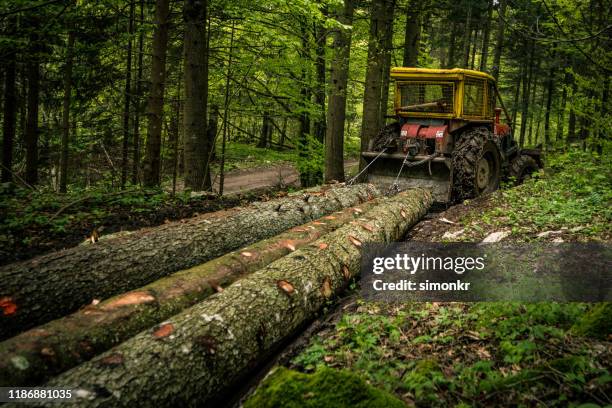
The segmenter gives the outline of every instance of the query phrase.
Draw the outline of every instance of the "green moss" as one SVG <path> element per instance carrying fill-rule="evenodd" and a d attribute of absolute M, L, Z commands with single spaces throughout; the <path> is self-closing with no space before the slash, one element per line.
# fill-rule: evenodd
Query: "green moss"
<path fill-rule="evenodd" d="M 384 408 L 405 407 L 404 403 L 390 394 L 369 385 L 357 375 L 345 370 L 339 370 L 323 367 L 312 374 L 306 374 L 280 367 L 264 380 L 253 396 L 248 399 L 244 405 L 245 408 L 284 408 L 325 407 Z"/>
<path fill-rule="evenodd" d="M 607 302 L 596 305 L 573 326 L 571 330 L 573 334 L 600 339 L 606 339 L 612 332 L 612 303 Z"/>

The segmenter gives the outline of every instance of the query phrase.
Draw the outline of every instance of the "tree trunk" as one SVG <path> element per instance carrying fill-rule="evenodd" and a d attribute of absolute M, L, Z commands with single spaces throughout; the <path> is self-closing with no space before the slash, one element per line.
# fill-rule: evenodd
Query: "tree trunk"
<path fill-rule="evenodd" d="M 549 71 L 549 75 L 547 83 L 547 95 L 545 116 L 544 131 L 544 150 L 547 151 L 549 147 L 550 143 L 550 116 L 552 103 L 552 99 L 554 90 L 554 79 L 556 66 L 555 55 L 554 50 L 551 57 L 551 65 Z"/>
<path fill-rule="evenodd" d="M 1 182 L 10 182 L 12 179 L 13 147 L 15 139 L 16 123 L 16 110 L 17 106 L 16 93 L 16 64 L 15 59 L 16 55 L 14 50 L 7 51 L 6 61 L 5 78 L 4 95 L 3 118 L 3 150 L 2 159 Z"/>
<path fill-rule="evenodd" d="M 166 55 L 168 38 L 169 16 L 169 0 L 156 0 L 155 30 L 153 36 L 151 74 L 150 79 L 151 85 L 147 105 L 148 126 L 144 168 L 143 169 L 143 183 L 147 186 L 159 186 L 161 174 L 161 148 L 165 83 L 166 69 Z"/>
<path fill-rule="evenodd" d="M 75 35 L 73 31 L 69 31 L 68 36 L 66 63 L 64 70 L 64 86 L 63 109 L 62 137 L 61 142 L 60 172 L 59 189 L 60 193 L 67 193 L 68 162 L 69 160 L 69 146 L 70 124 L 70 110 L 72 87 L 73 52 L 74 48 Z"/>
<path fill-rule="evenodd" d="M 369 185 L 352 186 L 302 192 L 283 198 L 192 218 L 185 222 L 176 222 L 130 234 L 56 252 L 24 262 L 0 267 L 0 298 L 15 304 L 17 308 L 16 314 L 0 315 L 0 339 L 36 325 L 64 315 L 92 302 L 93 299 L 103 299 L 146 284 L 178 270 L 196 265 L 240 247 L 277 234 L 287 229 L 348 206 L 355 205 L 379 193 Z"/>
<path fill-rule="evenodd" d="M 35 54 L 39 51 L 35 50 L 33 55 L 29 58 L 33 59 L 27 65 L 27 78 L 28 84 L 27 107 L 27 114 L 25 135 L 26 155 L 26 160 L 25 181 L 31 185 L 37 184 L 38 180 L 38 139 L 39 135 L 38 124 L 39 102 L 39 85 L 40 77 L 38 56 Z"/>
<path fill-rule="evenodd" d="M 505 29 L 505 22 L 506 0 L 499 0 L 498 21 L 496 41 L 493 64 L 492 73 L 497 82 L 499 78 L 500 69 L 501 57 L 504 43 Z"/>
<path fill-rule="evenodd" d="M 314 94 L 315 104 L 319 107 L 320 111 L 314 124 L 314 137 L 323 144 L 326 132 L 326 117 L 325 94 L 325 84 L 326 78 L 325 74 L 326 70 L 325 49 L 327 36 L 327 31 L 323 25 L 318 23 L 315 30 L 316 41 L 315 50 L 315 63 L 317 83 Z"/>
<path fill-rule="evenodd" d="M 517 78 L 517 81 L 515 85 L 515 91 L 513 100 L 512 111 L 512 127 L 513 135 L 516 135 L 516 123 L 518 114 L 519 104 L 520 89 L 522 81 L 524 81 L 524 67 L 522 64 L 519 69 L 519 74 Z"/>
<path fill-rule="evenodd" d="M 577 141 L 576 132 L 576 115 L 573 104 L 570 104 L 569 120 L 568 125 L 567 145 L 569 146 L 572 143 Z M 575 97 L 577 92 L 577 84 L 574 78 L 572 81 L 572 97 Z"/>
<path fill-rule="evenodd" d="M 488 5 L 487 18 L 484 29 L 482 47 L 482 54 L 481 56 L 479 70 L 483 72 L 487 71 L 488 54 L 490 35 L 490 30 L 492 17 L 493 7 L 493 0 L 488 0 Z"/>
<path fill-rule="evenodd" d="M 533 67 L 534 65 L 533 60 L 535 45 L 532 39 L 529 57 L 527 63 L 529 67 L 524 69 L 522 97 L 521 127 L 520 131 L 519 146 L 523 147 L 525 140 L 525 134 L 527 129 L 528 115 L 529 111 L 530 87 L 531 81 L 533 74 Z"/>
<path fill-rule="evenodd" d="M 361 151 L 367 150 L 369 141 L 376 136 L 379 131 L 380 102 L 382 82 L 382 72 L 384 64 L 384 27 L 386 20 L 385 12 L 387 8 L 386 5 L 390 0 L 372 0 L 370 15 L 371 13 L 366 74 L 363 107 L 361 141 Z M 366 166 L 365 160 L 361 157 L 360 164 L 360 170 Z"/>
<path fill-rule="evenodd" d="M 456 46 L 457 28 L 457 24 L 453 21 L 451 24 L 451 31 L 449 43 L 449 53 L 447 65 L 447 68 L 454 68 L 455 64 Z"/>
<path fill-rule="evenodd" d="M 350 280 L 358 275 L 360 267 L 360 247 L 362 242 L 388 242 L 398 239 L 425 214 L 431 202 L 431 195 L 423 190 L 414 189 L 388 199 L 368 212 L 356 224 L 349 224 L 296 251 L 232 285 L 219 294 L 184 311 L 158 326 L 143 332 L 96 358 L 52 380 L 47 386 L 59 385 L 79 389 L 77 405 L 93 407 L 118 405 L 119 399 L 126 405 L 141 404 L 155 396 L 155 406 L 173 405 L 178 406 L 214 405 L 228 397 L 222 393 L 231 385 L 244 379 L 257 364 L 277 351 L 280 346 L 301 327 L 316 317 L 329 300 L 343 292 Z"/>
<path fill-rule="evenodd" d="M 144 35 L 143 30 L 140 30 L 138 46 L 138 63 L 136 83 L 136 90 L 135 94 L 136 98 L 136 103 L 134 119 L 133 151 L 132 176 L 132 184 L 137 185 L 140 179 L 139 175 L 140 171 L 140 115 L 142 107 L 141 105 L 143 60 L 143 47 Z M 140 0 L 140 21 L 142 25 L 144 21 L 144 0 Z"/>
<path fill-rule="evenodd" d="M 266 148 L 270 146 L 271 139 L 271 135 L 272 127 L 270 113 L 267 109 L 263 112 L 262 125 L 261 132 L 259 141 L 256 147 L 262 148 Z"/>
<path fill-rule="evenodd" d="M 327 116 L 327 125 L 325 141 L 325 181 L 329 182 L 333 180 L 344 181 L 344 163 L 343 158 L 344 130 L 346 114 L 346 107 L 347 87 L 349 72 L 351 36 L 351 31 L 339 28 L 334 33 L 332 48 L 334 53 L 330 71 L 329 98 Z M 338 11 L 337 20 L 344 25 L 348 26 L 352 25 L 354 10 L 353 0 L 344 0 L 344 7 Z"/>
<path fill-rule="evenodd" d="M 381 91 L 378 127 L 380 129 L 385 126 L 389 95 L 390 81 L 391 58 L 393 51 L 393 23 L 394 17 L 395 1 L 387 1 L 386 6 L 385 15 L 386 21 L 384 27 L 384 54 L 382 57 L 383 62 Z"/>
<path fill-rule="evenodd" d="M 130 4 L 130 12 L 128 32 L 129 36 L 127 47 L 126 67 L 124 104 L 123 127 L 122 159 L 121 188 L 123 189 L 127 181 L 128 167 L 129 131 L 129 126 L 131 99 L 132 53 L 132 38 L 134 30 L 134 23 L 135 5 L 133 1 Z"/>
<path fill-rule="evenodd" d="M 472 22 L 471 24 L 472 10 L 472 6 L 470 2 L 468 5 L 466 21 L 465 25 L 464 44 L 464 60 L 463 65 L 464 69 L 469 67 L 469 61 L 471 46 Z"/>
<path fill-rule="evenodd" d="M 207 1 L 187 0 L 184 4 L 183 14 L 185 25 L 184 50 L 185 62 L 185 90 L 184 123 L 185 169 L 185 187 L 197 191 L 212 189 L 208 160 L 209 160 L 210 147 L 207 139 L 206 122 L 208 91 L 208 82 L 205 56 L 207 52 L 206 37 Z"/>
<path fill-rule="evenodd" d="M 561 102 L 558 113 L 557 130 L 555 138 L 557 142 L 562 140 L 564 136 L 564 128 L 566 117 L 567 95 L 567 88 L 570 83 L 570 79 L 571 75 L 569 70 L 565 70 L 563 85 L 562 90 Z M 563 66 L 567 64 L 566 60 Z"/>
<path fill-rule="evenodd" d="M 36 385 L 93 357 L 195 304 L 243 277 L 349 223 L 374 207 L 380 202 L 376 199 L 362 204 L 358 207 L 351 207 L 259 242 L 192 268 L 178 272 L 135 290 L 114 297 L 95 305 L 91 305 L 63 318 L 52 321 L 0 343 L 0 386 L 31 386 Z M 11 361 L 28 362 L 19 368 L 15 368 Z M 46 358 L 52 352 L 53 359 Z"/>
<path fill-rule="evenodd" d="M 408 4 L 408 8 L 406 16 L 406 23 L 404 40 L 403 59 L 403 67 L 414 67 L 418 66 L 418 58 L 420 42 L 420 33 L 421 29 L 420 22 L 420 9 L 417 1 L 412 1 Z"/>

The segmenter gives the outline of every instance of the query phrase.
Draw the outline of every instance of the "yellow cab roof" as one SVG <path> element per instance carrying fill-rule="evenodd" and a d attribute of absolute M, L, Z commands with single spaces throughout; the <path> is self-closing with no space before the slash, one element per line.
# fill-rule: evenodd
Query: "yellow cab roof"
<path fill-rule="evenodd" d="M 447 69 L 438 69 L 403 67 L 396 67 L 391 69 L 391 77 L 394 79 L 423 79 L 438 80 L 442 79 L 453 80 L 463 80 L 466 75 L 473 77 L 477 77 L 494 81 L 496 80 L 489 74 L 479 71 L 459 68 Z"/>

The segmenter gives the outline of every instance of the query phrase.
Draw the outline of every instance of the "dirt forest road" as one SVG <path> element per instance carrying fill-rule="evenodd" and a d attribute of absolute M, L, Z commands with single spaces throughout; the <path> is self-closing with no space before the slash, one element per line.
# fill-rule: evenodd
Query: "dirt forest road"
<path fill-rule="evenodd" d="M 224 195 L 232 193 L 245 192 L 250 190 L 261 189 L 277 186 L 299 186 L 299 175 L 296 169 L 293 165 L 287 163 L 280 165 L 268 167 L 261 167 L 242 170 L 235 170 L 226 174 L 224 182 Z M 356 159 L 350 159 L 345 162 L 345 172 L 347 175 L 355 173 L 358 162 Z M 219 191 L 219 175 L 214 175 L 214 187 L 215 191 Z"/>

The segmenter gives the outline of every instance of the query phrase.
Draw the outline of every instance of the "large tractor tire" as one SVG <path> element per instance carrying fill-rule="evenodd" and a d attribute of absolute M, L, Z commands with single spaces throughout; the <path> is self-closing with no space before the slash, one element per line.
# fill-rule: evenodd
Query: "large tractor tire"
<path fill-rule="evenodd" d="M 514 180 L 515 185 L 521 184 L 522 182 L 531 177 L 531 174 L 539 169 L 539 167 L 535 159 L 530 156 L 524 155 L 519 155 L 511 161 L 508 173 L 509 177 Z"/>
<path fill-rule="evenodd" d="M 385 148 L 391 148 L 396 147 L 397 140 L 399 136 L 400 132 L 400 126 L 398 122 L 394 122 L 387 125 L 380 130 L 376 137 L 369 141 L 368 151 L 381 151 Z"/>
<path fill-rule="evenodd" d="M 451 157 L 452 162 L 453 198 L 456 201 L 477 197 L 492 192 L 498 188 L 501 174 L 500 155 L 496 145 L 492 140 L 491 131 L 484 127 L 477 127 L 466 130 L 459 136 Z"/>

